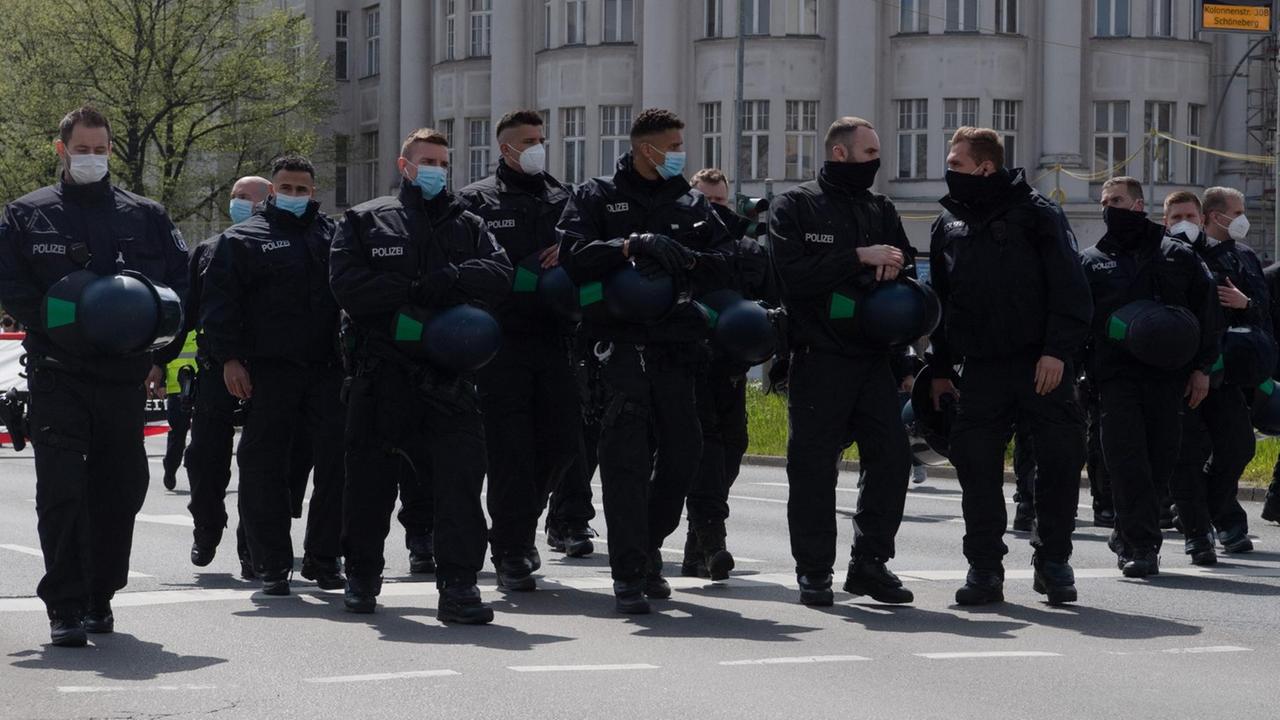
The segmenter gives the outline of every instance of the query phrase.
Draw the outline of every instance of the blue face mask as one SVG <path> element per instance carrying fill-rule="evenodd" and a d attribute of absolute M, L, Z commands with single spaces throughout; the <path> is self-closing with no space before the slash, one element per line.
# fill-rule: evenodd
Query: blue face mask
<path fill-rule="evenodd" d="M 275 204 L 278 209 L 291 213 L 300 218 L 304 215 L 312 199 L 308 196 L 290 196 L 277 194 L 275 197 Z"/>
<path fill-rule="evenodd" d="M 238 198 L 231 199 L 228 212 L 233 223 L 237 224 L 243 222 L 251 216 L 253 211 L 253 203 L 246 199 Z"/>
<path fill-rule="evenodd" d="M 413 182 L 420 190 L 424 198 L 429 200 L 439 195 L 446 185 L 447 177 L 447 171 L 444 167 L 435 166 L 419 165 Z"/>
<path fill-rule="evenodd" d="M 686 158 L 686 153 L 682 151 L 670 151 L 665 154 L 663 163 L 656 166 L 656 170 L 663 179 L 669 179 L 678 175 L 682 174 L 685 166 Z M 655 151 L 658 149 L 650 145 Z"/>

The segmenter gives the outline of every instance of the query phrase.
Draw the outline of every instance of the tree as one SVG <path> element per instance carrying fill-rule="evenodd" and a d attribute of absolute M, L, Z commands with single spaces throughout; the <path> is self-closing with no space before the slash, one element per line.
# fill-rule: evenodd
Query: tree
<path fill-rule="evenodd" d="M 231 185 L 239 176 L 265 172 L 272 158 L 286 150 L 310 153 L 317 145 L 316 126 L 328 118 L 333 108 L 332 72 L 316 50 L 308 20 L 300 13 L 277 10 L 263 13 L 261 0 L 7 0 L 0 16 L 0 159 L 0 199 L 9 200 L 55 178 L 58 162 L 52 148 L 61 115 L 87 102 L 104 112 L 113 123 L 112 173 L 115 181 L 131 191 L 163 202 L 176 222 L 212 221 L 221 214 Z"/>

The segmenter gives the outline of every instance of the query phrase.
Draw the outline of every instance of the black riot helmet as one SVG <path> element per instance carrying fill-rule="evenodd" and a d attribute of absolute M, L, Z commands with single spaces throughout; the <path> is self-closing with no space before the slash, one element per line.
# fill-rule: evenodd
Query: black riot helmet
<path fill-rule="evenodd" d="M 1269 379 L 1277 363 L 1277 344 L 1266 331 L 1251 326 L 1235 326 L 1227 329 L 1222 338 L 1222 378 L 1227 383 L 1246 388 L 1254 387 Z"/>
<path fill-rule="evenodd" d="M 600 291 L 604 307 L 610 317 L 626 322 L 645 323 L 654 323 L 666 316 L 676 302 L 676 289 L 674 280 L 670 275 L 652 268 L 643 273 L 633 264 L 628 261 L 604 279 Z M 584 308 L 587 304 L 585 297 L 582 301 Z M 583 286 L 582 291 L 586 290 L 587 286 Z"/>
<path fill-rule="evenodd" d="M 145 352 L 170 344 L 181 330 L 183 322 L 182 302 L 175 291 L 133 271 L 125 271 L 117 275 L 101 276 L 87 270 L 79 270 L 69 274 L 50 287 L 42 305 L 42 327 L 56 345 L 79 355 L 117 357 Z"/>
<path fill-rule="evenodd" d="M 1196 318 L 1187 308 L 1167 305 L 1148 299 L 1141 299 L 1128 303 L 1114 312 L 1107 320 L 1106 331 L 1108 339 L 1118 344 L 1137 360 L 1145 365 L 1166 370 L 1173 370 L 1185 367 L 1194 357 L 1200 344 L 1200 327 Z"/>
<path fill-rule="evenodd" d="M 502 337 L 499 323 L 486 311 L 470 305 L 460 304 L 436 311 L 413 306 L 404 306 L 394 315 L 391 332 L 396 345 L 409 357 L 426 361 L 438 368 L 455 373 L 471 372 L 481 368 L 493 358 L 501 347 Z"/>
<path fill-rule="evenodd" d="M 1268 378 L 1256 387 L 1251 407 L 1251 418 L 1254 428 L 1264 436 L 1280 436 L 1280 387 L 1273 379 Z"/>
<path fill-rule="evenodd" d="M 581 320 L 582 312 L 578 296 L 578 289 L 562 266 L 558 265 L 548 268 L 542 268 L 541 250 L 530 254 L 516 265 L 512 290 L 513 294 L 533 294 L 542 305 L 555 315 L 574 323 Z"/>
<path fill-rule="evenodd" d="M 736 290 L 723 289 L 711 293 L 699 299 L 696 304 L 706 317 L 716 344 L 730 357 L 737 361 L 755 365 L 763 362 L 773 355 L 777 345 L 777 333 L 767 310 L 758 303 L 744 299 Z"/>
<path fill-rule="evenodd" d="M 931 287 L 912 278 L 903 276 L 892 281 L 846 286 L 833 293 L 828 304 L 828 320 L 841 336 L 869 348 L 895 349 L 903 347 L 934 331 L 940 319 L 941 309 L 939 301 Z"/>
<path fill-rule="evenodd" d="M 950 457 L 950 435 L 956 412 L 955 399 L 948 395 L 941 399 L 939 411 L 934 408 L 931 393 L 932 382 L 936 376 L 933 366 L 927 365 L 916 375 L 910 400 L 905 404 L 902 413 L 902 420 L 907 429 L 912 452 L 917 461 L 927 465 L 941 465 Z"/>

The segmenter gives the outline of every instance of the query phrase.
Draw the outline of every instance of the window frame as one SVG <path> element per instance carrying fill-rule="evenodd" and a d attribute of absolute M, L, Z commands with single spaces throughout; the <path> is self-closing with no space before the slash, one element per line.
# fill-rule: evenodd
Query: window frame
<path fill-rule="evenodd" d="M 907 98 L 895 100 L 898 118 L 895 137 L 896 141 L 895 160 L 897 164 L 896 180 L 928 180 L 929 99 L 925 98 Z M 904 150 L 909 159 L 909 163 L 903 164 Z"/>
<path fill-rule="evenodd" d="M 1130 0 L 1095 0 L 1095 37 L 1115 37 L 1126 38 L 1132 36 L 1132 10 Z M 1119 20 L 1123 20 L 1123 32 L 1119 32 L 1120 26 Z"/>
<path fill-rule="evenodd" d="M 724 25 L 723 0 L 704 0 L 704 4 L 702 17 L 703 23 L 703 39 L 724 37 Z"/>
<path fill-rule="evenodd" d="M 1015 99 L 992 99 L 992 127 L 1001 137 L 1005 152 L 1005 167 L 1018 167 L 1017 139 L 1020 131 L 1020 126 L 1022 101 Z"/>
<path fill-rule="evenodd" d="M 599 105 L 600 129 L 599 149 L 600 175 L 604 177 L 613 173 L 618 159 L 629 150 L 629 132 L 634 113 L 632 105 Z M 606 150 L 607 144 L 610 149 Z"/>
<path fill-rule="evenodd" d="M 634 17 L 635 7 L 634 0 L 602 0 L 602 43 L 634 43 L 635 39 L 634 28 Z M 611 14 L 618 30 L 618 36 L 613 38 L 609 37 L 609 24 Z"/>
<path fill-rule="evenodd" d="M 741 124 L 741 133 L 737 145 L 737 159 L 736 170 L 743 181 L 757 181 L 769 178 L 769 151 L 770 129 L 769 113 L 772 107 L 768 99 L 743 100 Z"/>
<path fill-rule="evenodd" d="M 585 152 L 587 137 L 584 106 L 560 107 L 561 140 L 563 151 L 563 166 L 562 179 L 565 184 L 580 184 L 586 180 L 586 165 Z M 576 120 L 574 127 L 570 126 L 570 120 Z M 570 168 L 570 162 L 576 162 L 576 167 Z"/>
<path fill-rule="evenodd" d="M 1099 175 L 1105 170 L 1112 169 L 1111 177 L 1128 175 L 1128 163 L 1117 169 L 1113 169 L 1122 160 L 1129 157 L 1130 124 L 1128 100 L 1094 101 L 1092 168 L 1094 173 Z M 1098 147 L 1100 140 L 1107 143 L 1106 164 L 1100 165 Z M 1107 121 L 1106 129 L 1099 127 L 1100 112 L 1104 110 Z M 1115 127 L 1117 118 L 1123 120 L 1123 130 Z M 1124 148 L 1119 152 L 1115 151 L 1118 141 Z"/>
<path fill-rule="evenodd" d="M 928 34 L 929 28 L 928 0 L 899 0 L 899 34 Z M 911 28 L 907 29 L 903 22 L 910 17 Z"/>
<path fill-rule="evenodd" d="M 1175 157 L 1172 140 L 1152 136 L 1144 151 L 1144 182 L 1148 184 L 1172 184 L 1176 178 Z M 1144 132 L 1150 134 L 1154 129 L 1172 136 L 1176 131 L 1176 109 L 1177 105 L 1176 101 L 1149 100 L 1144 103 Z M 1168 111 L 1167 121 L 1161 123 L 1160 116 L 1161 111 Z M 1153 128 L 1153 122 L 1164 127 Z"/>
<path fill-rule="evenodd" d="M 723 105 L 718 101 L 699 103 L 702 144 L 702 163 L 704 167 L 722 168 L 723 156 Z"/>
<path fill-rule="evenodd" d="M 995 0 L 995 30 L 996 34 L 1015 35 L 1020 35 L 1022 16 L 1020 4 L 1021 0 Z M 1012 19 L 1012 30 L 1009 26 Z"/>
<path fill-rule="evenodd" d="M 565 38 L 564 45 L 569 46 L 586 44 L 586 0 L 565 0 Z M 571 32 L 576 27 L 577 33 Z M 571 21 L 576 23 L 571 27 Z"/>
<path fill-rule="evenodd" d="M 365 62 L 363 78 L 373 77 L 380 74 L 381 51 L 381 10 L 380 5 L 373 5 L 363 9 L 362 19 L 364 23 L 365 37 Z"/>
<path fill-rule="evenodd" d="M 350 52 L 349 48 L 350 14 L 348 10 L 336 10 L 335 15 L 335 41 L 334 64 L 335 80 L 347 82 L 350 78 Z"/>
<path fill-rule="evenodd" d="M 468 0 L 469 50 L 468 57 L 487 57 L 491 55 L 492 47 L 492 0 Z"/>
<path fill-rule="evenodd" d="M 944 0 L 944 33 L 976 33 L 980 31 L 980 0 Z M 956 25 L 952 25 L 952 8 L 956 9 L 955 17 Z"/>
<path fill-rule="evenodd" d="M 784 138 L 784 178 L 790 180 L 809 180 L 816 176 L 818 155 L 817 148 L 817 118 L 819 100 L 786 100 L 785 105 Z M 797 158 L 793 163 L 792 157 Z"/>

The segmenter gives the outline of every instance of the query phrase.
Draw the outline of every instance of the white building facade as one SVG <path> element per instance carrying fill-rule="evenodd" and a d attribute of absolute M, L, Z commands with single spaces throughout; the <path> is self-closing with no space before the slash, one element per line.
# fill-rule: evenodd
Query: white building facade
<path fill-rule="evenodd" d="M 340 109 L 328 129 L 334 140 L 333 186 L 325 194 L 326 208 L 340 208 L 389 191 L 397 182 L 394 163 L 402 137 L 419 126 L 433 126 L 452 139 L 452 183 L 458 187 L 490 173 L 498 155 L 493 130 L 503 113 L 520 108 L 539 109 L 547 120 L 549 171 L 568 183 L 611 172 L 635 114 L 648 107 L 669 107 L 684 119 L 690 170 L 713 165 L 742 180 L 744 194 L 762 195 L 768 178 L 775 192 L 812 177 L 823 161 L 821 139 L 827 125 L 841 115 L 863 115 L 879 128 L 884 160 L 877 188 L 897 201 L 914 244 L 927 247 L 928 221 L 945 191 L 945 158 L 950 132 L 962 125 L 990 126 L 1002 132 L 1013 164 L 1066 207 L 1082 244 L 1092 244 L 1102 233 L 1097 200 L 1103 178 L 1128 173 L 1146 183 L 1149 204 L 1157 205 L 1172 190 L 1226 183 L 1243 189 L 1271 173 L 1264 165 L 1219 158 L 1149 134 L 1157 130 L 1189 143 L 1246 155 L 1271 151 L 1250 140 L 1250 62 L 1232 70 L 1249 53 L 1255 37 L 1197 32 L 1194 0 L 379 0 L 305 0 L 322 52 L 334 58 Z M 744 113 L 735 128 L 736 57 L 738 27 L 745 27 Z M 1270 209 L 1252 210 L 1257 246 L 1270 251 Z"/>

